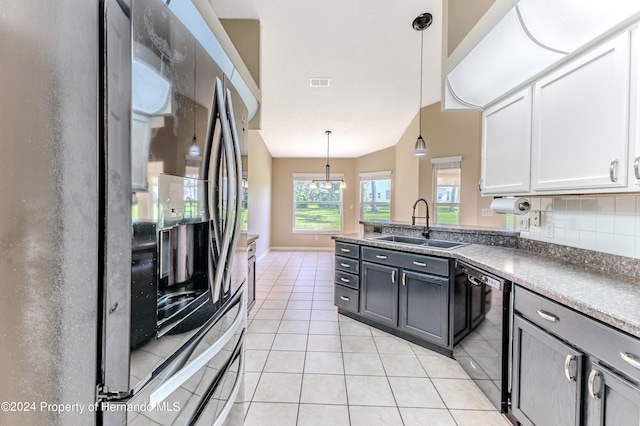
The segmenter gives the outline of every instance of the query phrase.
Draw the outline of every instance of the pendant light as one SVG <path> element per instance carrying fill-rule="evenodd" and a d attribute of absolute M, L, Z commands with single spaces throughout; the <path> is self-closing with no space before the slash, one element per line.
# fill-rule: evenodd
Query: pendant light
<path fill-rule="evenodd" d="M 196 131 L 196 49 L 194 49 L 194 63 L 193 96 L 193 121 L 194 133 L 191 145 L 189 149 L 189 155 L 197 158 L 200 154 L 200 150 L 197 144 Z M 194 48 L 196 47 L 194 41 Z"/>
<path fill-rule="evenodd" d="M 331 189 L 332 187 L 330 180 L 330 174 L 329 153 L 329 137 L 332 131 L 328 130 L 325 132 L 327 135 L 327 162 L 325 168 L 325 181 L 324 188 L 327 189 Z"/>
<path fill-rule="evenodd" d="M 415 156 L 425 156 L 427 152 L 426 144 L 421 134 L 422 115 L 423 71 L 423 52 L 424 30 L 430 26 L 432 22 L 432 15 L 429 13 L 424 13 L 415 18 L 412 24 L 413 28 L 417 31 L 421 31 L 420 67 L 420 94 L 419 117 L 419 136 L 415 144 L 414 153 Z"/>

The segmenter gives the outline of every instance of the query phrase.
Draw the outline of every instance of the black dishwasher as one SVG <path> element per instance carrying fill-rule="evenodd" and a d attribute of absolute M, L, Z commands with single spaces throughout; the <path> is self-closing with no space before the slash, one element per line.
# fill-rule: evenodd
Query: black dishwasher
<path fill-rule="evenodd" d="M 496 408 L 501 412 L 506 413 L 508 409 L 510 390 L 510 375 L 509 354 L 511 330 L 510 320 L 512 311 L 511 300 L 512 283 L 504 279 L 462 261 L 456 261 L 456 275 L 466 275 L 470 291 L 478 289 L 483 295 L 484 319 L 460 340 L 454 350 L 454 357 Z"/>

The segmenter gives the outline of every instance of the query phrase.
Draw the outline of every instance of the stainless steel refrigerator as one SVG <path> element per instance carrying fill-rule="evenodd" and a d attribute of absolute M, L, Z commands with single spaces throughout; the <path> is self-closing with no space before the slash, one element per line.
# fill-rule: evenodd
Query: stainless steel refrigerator
<path fill-rule="evenodd" d="M 0 158 L 0 185 L 4 208 L 0 212 L 0 268 L 2 287 L 0 294 L 0 424 L 64 425 L 73 424 L 241 424 L 244 416 L 244 338 L 246 326 L 246 299 L 247 253 L 240 230 L 241 156 L 250 117 L 237 77 L 223 70 L 215 37 L 191 0 L 107 0 L 92 3 L 63 0 L 51 2 L 0 2 L 0 46 L 5 60 L 0 68 L 2 151 Z"/>

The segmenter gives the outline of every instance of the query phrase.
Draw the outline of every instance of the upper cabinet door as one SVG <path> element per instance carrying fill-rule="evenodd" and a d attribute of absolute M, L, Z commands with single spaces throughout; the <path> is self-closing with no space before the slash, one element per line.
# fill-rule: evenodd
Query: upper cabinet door
<path fill-rule="evenodd" d="M 626 32 L 545 77 L 534 85 L 532 159 L 532 190 L 545 192 L 552 191 L 570 193 L 583 189 L 625 188 L 627 184 L 629 128 L 628 124 L 629 116 L 630 34 Z"/>
<path fill-rule="evenodd" d="M 530 158 L 531 136 L 531 88 L 527 88 L 486 110 L 483 115 L 482 163 L 480 187 L 483 195 L 498 195 L 521 194 L 530 191 Z"/>

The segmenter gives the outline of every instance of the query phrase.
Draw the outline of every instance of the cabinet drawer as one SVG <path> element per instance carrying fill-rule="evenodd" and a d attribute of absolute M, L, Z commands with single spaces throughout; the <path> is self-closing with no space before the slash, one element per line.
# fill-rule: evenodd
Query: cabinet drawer
<path fill-rule="evenodd" d="M 339 285 L 335 285 L 335 291 L 334 302 L 337 307 L 356 313 L 358 312 L 359 300 L 359 292 L 356 290 L 348 288 Z"/>
<path fill-rule="evenodd" d="M 514 309 L 533 322 L 559 337 L 568 341 L 597 358 L 619 370 L 635 380 L 640 380 L 640 340 L 577 312 L 521 287 L 516 286 L 514 295 L 515 301 Z"/>
<path fill-rule="evenodd" d="M 335 268 L 347 272 L 357 274 L 359 273 L 359 261 L 357 260 L 336 256 L 335 259 Z"/>
<path fill-rule="evenodd" d="M 356 289 L 359 289 L 359 276 L 357 275 L 336 270 L 335 273 L 335 283 L 338 284 Z"/>
<path fill-rule="evenodd" d="M 362 247 L 362 259 L 381 264 L 432 274 L 444 276 L 449 276 L 449 260 L 444 258 L 439 258 L 431 256 L 418 255 L 388 250 L 369 247 Z"/>
<path fill-rule="evenodd" d="M 358 259 L 359 257 L 359 246 L 355 244 L 346 243 L 340 242 L 335 242 L 335 253 L 337 256 L 341 256 L 353 258 Z"/>

